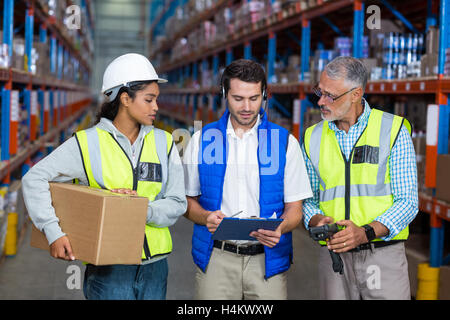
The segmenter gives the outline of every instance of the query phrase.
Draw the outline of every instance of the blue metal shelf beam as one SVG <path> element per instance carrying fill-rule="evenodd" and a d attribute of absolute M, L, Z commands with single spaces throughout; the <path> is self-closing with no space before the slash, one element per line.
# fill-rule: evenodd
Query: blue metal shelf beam
<path fill-rule="evenodd" d="M 252 59 L 252 46 L 251 42 L 247 41 L 244 46 L 244 59 L 250 59 L 248 60 Z"/>
<path fill-rule="evenodd" d="M 321 16 L 320 18 L 334 31 L 341 37 L 345 36 L 345 34 L 329 19 L 325 16 Z"/>
<path fill-rule="evenodd" d="M 29 9 L 28 9 L 26 13 L 25 28 L 25 59 L 26 63 L 25 67 L 25 71 L 30 72 L 31 70 L 32 65 L 32 61 L 31 56 L 32 58 L 33 39 L 34 27 L 34 17 L 33 10 Z"/>
<path fill-rule="evenodd" d="M 436 26 L 437 24 L 437 16 L 432 11 L 432 4 L 433 0 L 427 0 L 427 15 L 426 26 L 426 30 L 427 30 L 432 26 Z"/>
<path fill-rule="evenodd" d="M 450 25 L 450 0 L 440 0 L 440 6 L 439 29 L 440 30 L 438 66 L 439 77 L 443 77 L 445 58 L 445 49 L 450 47 L 449 27 Z M 450 113 L 450 108 L 449 104 L 450 100 L 448 94 L 441 99 L 439 97 L 439 112 L 438 135 L 438 154 L 448 154 L 449 129 Z M 431 223 L 430 234 L 430 267 L 440 267 L 444 261 L 443 257 L 444 243 L 444 224 L 439 221 L 434 221 Z"/>
<path fill-rule="evenodd" d="M 364 4 L 360 1 L 355 1 L 354 8 L 354 17 L 353 40 L 353 57 L 358 58 L 363 58 L 363 41 L 362 41 L 364 34 Z"/>
<path fill-rule="evenodd" d="M 10 160 L 10 155 L 9 151 L 10 147 L 10 116 L 11 88 L 11 84 L 6 84 L 2 86 L 1 113 L 1 156 L 0 154 L 1 161 Z M 13 53 L 13 47 L 12 49 L 14 30 L 13 31 L 14 19 L 14 0 L 4 0 L 3 21 L 3 43 L 7 44 L 8 48 L 9 56 L 12 57 Z"/>
<path fill-rule="evenodd" d="M 402 14 L 397 10 L 386 0 L 380 0 L 381 3 L 392 12 L 394 16 L 400 20 L 406 27 L 414 33 L 420 33 L 404 16 L 403 14 Z"/>
<path fill-rule="evenodd" d="M 309 73 L 310 45 L 311 41 L 311 31 L 310 22 L 309 20 L 306 20 L 302 21 L 302 29 L 301 50 L 301 80 L 304 81 L 306 80 L 306 73 Z"/>

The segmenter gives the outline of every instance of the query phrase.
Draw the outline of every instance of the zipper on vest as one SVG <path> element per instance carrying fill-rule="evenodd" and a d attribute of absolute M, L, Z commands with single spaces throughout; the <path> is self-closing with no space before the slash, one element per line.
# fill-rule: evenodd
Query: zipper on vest
<path fill-rule="evenodd" d="M 345 220 L 349 220 L 350 218 L 350 188 L 351 184 L 350 177 L 350 171 L 351 161 L 353 153 L 353 149 L 350 155 L 350 160 L 346 160 L 344 154 L 342 154 L 344 159 L 345 165 Z"/>
<path fill-rule="evenodd" d="M 123 152 L 130 164 L 133 174 L 133 185 L 132 190 L 137 191 L 138 180 L 138 176 L 139 172 L 138 171 L 140 160 L 141 155 L 142 153 L 143 145 L 142 145 L 140 153 L 138 162 L 136 168 L 133 167 L 133 164 L 131 160 L 127 154 L 118 141 L 117 141 L 112 133 L 110 133 L 111 136 Z"/>
<path fill-rule="evenodd" d="M 133 175 L 133 190 L 137 192 L 138 182 L 138 174 L 139 174 L 138 170 L 141 156 L 144 145 L 145 139 L 141 147 L 141 149 L 138 162 L 136 168 L 133 167 L 133 164 L 129 157 L 118 141 L 117 141 L 112 133 L 110 133 L 111 136 L 121 149 L 129 161 L 132 169 Z M 148 244 L 147 238 L 145 232 L 144 234 L 144 242 L 143 247 L 145 255 L 145 259 L 142 260 L 148 260 L 151 256 Z"/>
<path fill-rule="evenodd" d="M 355 142 L 350 153 L 348 161 L 345 155 L 341 149 L 341 153 L 345 164 L 345 220 L 350 220 L 350 203 L 351 197 L 350 193 L 351 187 L 351 164 L 353 157 L 354 151 L 360 139 L 364 134 L 367 128 L 368 123 L 363 131 Z"/>

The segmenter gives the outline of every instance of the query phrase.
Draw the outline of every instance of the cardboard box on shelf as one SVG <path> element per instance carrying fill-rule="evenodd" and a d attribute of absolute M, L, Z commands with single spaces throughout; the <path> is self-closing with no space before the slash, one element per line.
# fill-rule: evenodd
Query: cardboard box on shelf
<path fill-rule="evenodd" d="M 361 59 L 362 62 L 366 68 L 368 72 L 368 74 L 371 74 L 373 68 L 376 68 L 378 65 L 377 59 L 369 58 L 368 58 Z"/>
<path fill-rule="evenodd" d="M 421 76 L 424 77 L 429 76 L 433 76 L 438 74 L 438 54 L 434 54 L 428 53 L 421 57 Z"/>
<path fill-rule="evenodd" d="M 291 67 L 286 68 L 287 79 L 288 83 L 296 83 L 300 81 L 300 76 L 301 70 L 300 72 L 300 67 L 293 67 L 289 66 Z"/>
<path fill-rule="evenodd" d="M 148 203 L 148 199 L 141 197 L 115 194 L 110 191 L 83 186 L 60 183 L 50 183 L 50 190 L 52 198 L 52 202 L 62 230 L 69 238 L 75 258 L 96 265 L 125 264 L 140 264 L 144 240 Z M 48 242 L 44 234 L 33 226 L 31 241 L 31 246 L 46 250 L 49 250 Z"/>
<path fill-rule="evenodd" d="M 426 39 L 426 53 L 429 54 L 438 54 L 439 52 L 439 31 L 438 27 L 432 26 L 427 30 Z"/>
<path fill-rule="evenodd" d="M 24 64 L 25 44 L 25 40 L 22 38 L 15 38 L 13 41 L 13 54 L 11 62 L 12 68 L 14 68 L 18 70 L 24 70 Z"/>
<path fill-rule="evenodd" d="M 413 138 L 412 138 L 415 151 L 416 155 L 416 166 L 417 170 L 418 190 L 422 193 L 429 194 L 431 189 L 425 187 L 425 174 L 426 160 L 425 156 L 426 152 L 426 138 L 424 134 L 420 133 Z"/>
<path fill-rule="evenodd" d="M 450 266 L 441 266 L 440 269 L 440 284 L 439 289 L 440 287 L 439 296 L 439 300 L 450 300 L 450 290 L 448 290 L 448 289 L 450 285 Z"/>
<path fill-rule="evenodd" d="M 436 179 L 436 198 L 450 203 L 450 170 L 447 169 L 450 167 L 450 155 L 446 154 L 442 154 L 437 156 L 437 163 L 436 172 L 437 170 Z"/>
<path fill-rule="evenodd" d="M 425 135 L 422 134 L 422 135 L 412 138 L 413 143 L 416 155 L 425 156 L 426 152 L 426 139 Z"/>
<path fill-rule="evenodd" d="M 321 121 L 322 119 L 320 109 L 316 108 L 308 108 L 308 109 L 304 116 L 304 128 L 305 130 L 309 127 Z"/>

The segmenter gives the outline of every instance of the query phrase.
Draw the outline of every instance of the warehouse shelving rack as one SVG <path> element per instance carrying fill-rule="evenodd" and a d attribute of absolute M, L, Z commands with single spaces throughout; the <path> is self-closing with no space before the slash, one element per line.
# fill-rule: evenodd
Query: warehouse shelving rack
<path fill-rule="evenodd" d="M 8 185 L 11 180 L 11 173 L 22 166 L 22 172 L 26 172 L 31 163 L 31 157 L 57 137 L 62 141 L 64 137 L 64 130 L 81 117 L 92 103 L 92 98 L 88 84 L 91 71 L 90 62 L 93 54 L 87 34 L 79 30 L 77 36 L 78 44 L 70 37 L 64 24 L 49 13 L 49 9 L 39 1 L 31 0 L 3 0 L 3 43 L 8 45 L 9 56 L 12 57 L 14 30 L 15 25 L 24 24 L 25 44 L 25 70 L 19 70 L 12 68 L 0 68 L 0 81 L 2 85 L 1 104 L 1 152 L 0 177 L 4 184 Z M 50 75 L 37 76 L 29 72 L 31 65 L 31 51 L 33 47 L 34 37 L 38 37 L 40 42 L 48 42 L 50 46 Z M 17 104 L 13 103 L 12 98 L 14 90 L 22 96 L 28 115 L 29 136 L 26 146 L 18 146 L 17 133 L 18 125 L 17 116 Z M 63 78 L 63 62 L 73 58 L 75 62 L 75 76 L 73 80 Z M 87 12 L 89 28 L 94 26 L 90 0 L 81 0 L 81 9 Z M 25 11 L 24 21 L 20 19 Z M 73 4 L 71 0 L 68 5 Z"/>
<path fill-rule="evenodd" d="M 214 77 L 218 78 L 220 59 L 227 64 L 234 58 L 252 58 L 252 42 L 265 39 L 267 70 L 269 85 L 270 107 L 280 108 L 273 96 L 275 94 L 288 94 L 298 98 L 301 104 L 294 106 L 292 112 L 280 110 L 292 118 L 292 133 L 299 139 L 302 135 L 304 114 L 310 103 L 307 97 L 312 91 L 312 85 L 306 81 L 309 70 L 309 60 L 311 52 L 311 20 L 321 19 L 337 33 L 341 30 L 325 17 L 346 7 L 353 7 L 353 44 L 353 57 L 362 58 L 362 40 L 365 22 L 365 2 L 361 0 L 336 0 L 324 1 L 318 0 L 315 7 L 302 10 L 299 3 L 295 3 L 286 9 L 263 19 L 256 23 L 250 23 L 224 41 L 208 46 L 172 62 L 159 65 L 158 72 L 163 74 L 176 83 L 190 77 L 195 81 L 198 79 L 198 69 L 211 63 Z M 391 80 L 369 81 L 365 94 L 384 95 L 434 95 L 438 110 L 438 120 L 435 124 L 438 138 L 436 146 L 427 146 L 426 157 L 426 172 L 425 185 L 429 188 L 436 188 L 436 160 L 438 154 L 448 154 L 450 107 L 448 97 L 450 93 L 450 79 L 444 77 L 445 49 L 450 47 L 450 0 L 426 0 L 426 28 L 439 25 L 440 36 L 438 72 L 437 77 Z M 193 88 L 178 88 L 162 89 L 162 97 L 171 97 L 159 111 L 164 116 L 175 120 L 188 126 L 196 119 L 202 119 L 204 110 L 208 115 L 208 122 L 217 119 L 218 87 L 201 87 L 197 85 Z M 290 38 L 298 44 L 301 57 L 301 68 L 300 81 L 296 83 L 282 84 L 270 83 L 277 52 L 277 34 L 296 25 L 301 31 L 301 40 L 290 34 Z M 425 194 L 419 194 L 420 210 L 430 214 L 431 237 L 430 242 L 430 267 L 438 267 L 450 263 L 450 257 L 443 257 L 444 232 L 442 220 L 450 221 L 450 205 Z M 170 51 L 170 45 L 182 37 L 186 37 L 193 26 L 209 19 L 223 6 L 232 4 L 237 1 L 220 2 L 204 14 L 193 18 L 172 38 L 153 48 L 149 54 L 151 60 L 156 58 L 161 54 Z M 388 9 L 394 17 L 400 20 L 413 32 L 418 31 L 404 15 L 386 0 L 380 0 L 378 4 Z M 159 14 L 152 25 L 151 34 L 158 24 L 164 23 L 170 10 L 174 12 L 175 1 L 168 0 L 165 5 L 161 3 Z"/>
<path fill-rule="evenodd" d="M 80 29 L 70 35 L 65 25 L 53 16 L 47 6 L 36 0 L 4 0 L 0 2 L 3 6 L 3 44 L 7 45 L 8 55 L 12 59 L 15 33 L 22 33 L 25 42 L 24 63 L 23 70 L 10 67 L 6 68 L 0 67 L 0 94 L 1 106 L 0 137 L 0 178 L 2 187 L 12 186 L 14 181 L 24 175 L 32 165 L 59 143 L 63 142 L 68 134 L 76 127 L 86 122 L 90 115 L 89 108 L 93 103 L 93 95 L 89 87 L 89 81 L 92 70 L 90 63 L 93 59 L 93 47 L 92 40 L 94 24 L 92 8 L 92 1 L 82 0 L 77 3 L 87 16 L 86 23 L 88 27 Z M 49 45 L 50 70 L 38 75 L 31 71 L 33 41 L 38 41 Z M 18 139 L 20 120 L 27 128 L 28 133 L 24 140 Z M 62 66 L 71 61 L 75 72 L 73 78 L 66 73 Z M 18 246 L 23 236 L 26 223 L 17 226 L 19 237 Z M 26 119 L 20 115 L 21 109 L 25 109 Z M 71 6 L 74 1 L 68 0 L 66 5 Z M 0 226 L 7 221 L 0 219 Z M 5 207 L 6 218 L 10 216 Z M 0 252 L 0 261 L 3 256 L 4 252 Z"/>

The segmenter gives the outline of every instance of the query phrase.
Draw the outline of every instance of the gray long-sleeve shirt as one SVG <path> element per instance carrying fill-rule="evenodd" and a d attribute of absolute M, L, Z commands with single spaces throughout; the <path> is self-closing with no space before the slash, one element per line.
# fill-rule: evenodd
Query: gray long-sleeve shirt
<path fill-rule="evenodd" d="M 75 137 L 71 137 L 46 157 L 37 163 L 22 179 L 24 199 L 29 215 L 35 226 L 45 234 L 50 245 L 65 234 L 59 225 L 59 221 L 52 206 L 49 188 L 49 182 L 67 182 L 77 178 L 81 185 L 89 185 L 83 166 L 81 155 Z M 187 206 L 184 187 L 184 174 L 182 164 L 176 148 L 172 148 L 168 163 L 168 176 L 165 194 L 161 199 L 148 203 L 147 224 L 163 227 L 168 227 L 174 224 L 181 215 L 185 213 Z M 142 126 L 135 142 L 131 144 L 128 138 L 115 128 L 112 122 L 106 118 L 102 118 L 97 127 L 113 134 L 136 168 L 144 137 L 153 129 L 153 126 Z"/>

